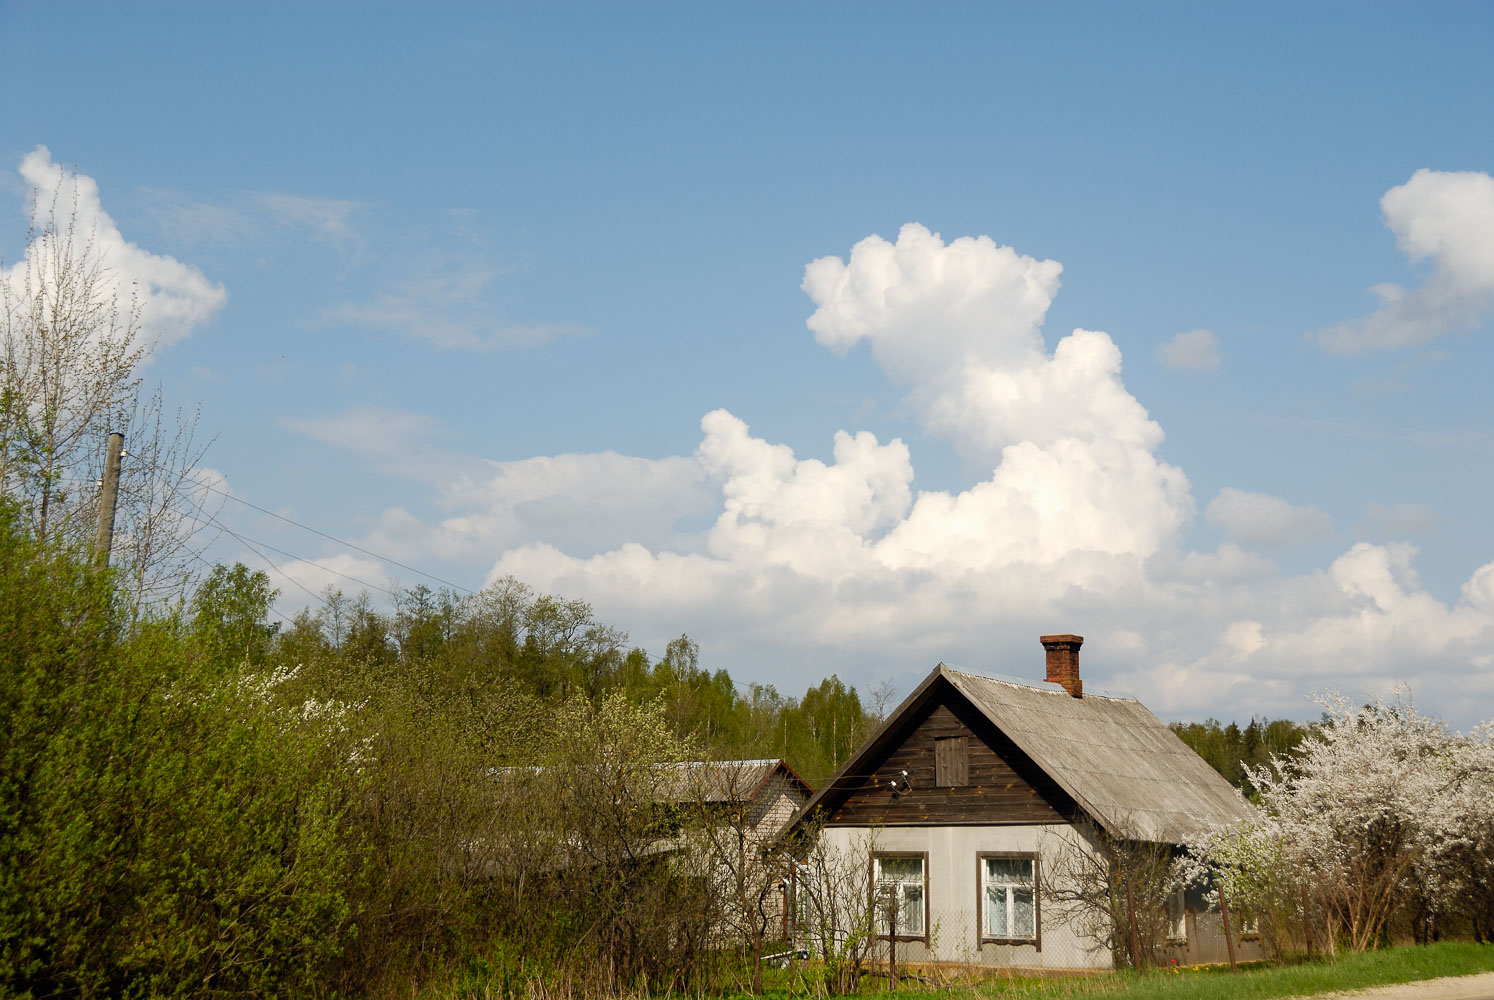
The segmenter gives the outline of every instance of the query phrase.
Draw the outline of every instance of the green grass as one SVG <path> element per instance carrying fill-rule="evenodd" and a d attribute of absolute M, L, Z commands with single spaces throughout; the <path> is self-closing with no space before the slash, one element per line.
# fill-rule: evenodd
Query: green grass
<path fill-rule="evenodd" d="M 1181 967 L 1178 971 L 1121 972 L 1066 977 L 1014 978 L 995 976 L 977 984 L 942 987 L 907 980 L 893 995 L 887 991 L 885 978 L 866 977 L 861 1000 L 1187 1000 L 1268 1000 L 1494 971 L 1494 944 L 1444 942 L 1431 945 L 1395 947 L 1364 954 L 1340 954 L 1337 958 L 1282 965 L 1260 963 L 1232 973 L 1226 966 Z M 472 981 L 452 979 L 430 985 L 416 994 L 424 1000 L 483 1000 L 503 996 L 503 986 L 480 975 Z M 803 982 L 792 985 L 789 970 L 765 970 L 768 990 L 760 999 L 728 991 L 719 1000 L 807 1000 Z M 561 994 L 582 1000 L 584 993 L 562 990 Z"/>
<path fill-rule="evenodd" d="M 967 1000 L 1063 997 L 1084 997 L 1099 1000 L 1253 1000 L 1298 996 L 1494 971 L 1494 945 L 1443 941 L 1434 945 L 1397 947 L 1363 954 L 1346 954 L 1330 959 L 1287 965 L 1257 965 L 1231 973 L 1225 965 L 1181 969 L 1177 972 L 1155 971 L 1070 979 L 1024 979 L 1000 980 L 952 991 L 949 995 Z"/>

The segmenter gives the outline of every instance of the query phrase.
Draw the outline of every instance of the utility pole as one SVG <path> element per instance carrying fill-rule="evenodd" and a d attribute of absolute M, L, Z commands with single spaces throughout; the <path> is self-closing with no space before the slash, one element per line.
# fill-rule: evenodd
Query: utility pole
<path fill-rule="evenodd" d="M 105 468 L 101 486 L 98 526 L 94 546 L 94 558 L 97 565 L 107 568 L 111 551 L 116 511 L 118 486 L 121 470 L 121 461 L 123 450 L 123 435 L 117 431 L 109 435 Z"/>
<path fill-rule="evenodd" d="M 1133 969 L 1139 970 L 1143 967 L 1136 913 L 1134 885 L 1129 870 L 1125 874 L 1125 881 L 1129 922 L 1129 935 Z"/>

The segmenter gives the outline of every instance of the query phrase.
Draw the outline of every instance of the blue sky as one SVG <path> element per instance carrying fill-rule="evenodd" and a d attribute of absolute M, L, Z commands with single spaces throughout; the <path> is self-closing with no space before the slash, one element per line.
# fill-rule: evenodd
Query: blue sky
<path fill-rule="evenodd" d="M 1022 677 L 1040 672 L 1039 632 L 1081 632 L 1090 684 L 1138 695 L 1165 717 L 1312 715 L 1311 690 L 1377 695 L 1409 680 L 1418 702 L 1464 726 L 1494 709 L 1494 432 L 1490 404 L 1494 138 L 1494 5 L 944 5 L 929 13 L 901 5 L 384 6 L 0 4 L 2 258 L 23 253 L 27 194 L 56 163 L 77 166 L 137 262 L 174 257 L 187 310 L 148 370 L 218 438 L 205 460 L 235 496 L 474 590 L 498 573 L 585 600 L 655 653 L 683 630 L 702 643 L 704 662 L 794 692 L 825 673 L 907 688 L 937 660 Z M 220 515 L 239 532 L 302 558 L 274 557 L 286 615 L 343 572 L 385 587 L 421 579 L 231 502 Z M 812 287 L 805 267 L 826 257 L 841 260 L 846 284 Z M 259 557 L 225 536 L 212 554 L 257 565 Z M 1072 357 L 1052 353 L 1077 328 L 1106 335 L 1072 340 Z M 1369 290 L 1401 286 L 1399 305 Z"/>

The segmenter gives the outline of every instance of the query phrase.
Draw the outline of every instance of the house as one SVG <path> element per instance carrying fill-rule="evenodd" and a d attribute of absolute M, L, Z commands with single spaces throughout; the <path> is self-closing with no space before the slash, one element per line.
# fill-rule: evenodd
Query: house
<path fill-rule="evenodd" d="M 512 792 L 539 780 L 548 796 L 572 797 L 616 807 L 629 815 L 628 820 L 603 824 L 610 833 L 626 832 L 629 839 L 647 841 L 646 846 L 631 844 L 624 853 L 650 855 L 675 850 L 674 832 L 683 826 L 728 826 L 741 831 L 756 848 L 778 837 L 811 797 L 814 790 L 782 759 L 743 760 L 597 764 L 571 768 L 532 766 L 490 767 L 488 775 Z M 576 834 L 563 839 L 562 844 L 575 844 Z"/>
<path fill-rule="evenodd" d="M 755 844 L 760 845 L 778 836 L 812 796 L 813 790 L 782 758 L 727 761 L 684 762 L 661 765 L 661 778 L 653 792 L 657 801 L 672 806 L 689 806 L 737 823 Z"/>
<path fill-rule="evenodd" d="M 898 962 L 961 963 L 1042 969 L 1107 968 L 1116 961 L 1113 894 L 1108 908 L 1082 906 L 1084 872 L 1098 872 L 1101 890 L 1108 884 L 1105 844 L 1155 845 L 1162 856 L 1197 832 L 1249 819 L 1253 807 L 1138 700 L 1083 693 L 1078 657 L 1082 636 L 1044 635 L 1048 686 L 1038 687 L 937 666 L 806 805 L 796 820 L 795 832 L 817 830 L 821 845 L 866 866 L 866 877 L 883 901 L 874 919 L 875 936 L 893 944 Z M 1162 961 L 1224 961 L 1226 948 L 1220 914 L 1204 910 L 1202 890 L 1169 897 Z M 1260 941 L 1235 935 L 1233 942 L 1240 958 L 1259 957 Z"/>

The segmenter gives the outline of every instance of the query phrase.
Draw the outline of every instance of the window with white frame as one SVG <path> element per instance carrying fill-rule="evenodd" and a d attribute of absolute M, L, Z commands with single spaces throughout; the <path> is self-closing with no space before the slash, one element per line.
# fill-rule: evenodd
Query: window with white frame
<path fill-rule="evenodd" d="M 876 855 L 874 859 L 874 876 L 876 888 L 877 922 L 880 933 L 884 935 L 894 934 L 898 937 L 921 937 L 925 934 L 926 886 L 925 858 L 921 855 Z"/>
<path fill-rule="evenodd" d="M 1037 933 L 1036 882 L 1036 860 L 1031 857 L 1009 857 L 985 856 L 981 862 L 982 880 L 983 936 L 988 939 L 1009 940 L 1035 940 Z"/>
<path fill-rule="evenodd" d="M 1178 888 L 1167 896 L 1167 933 L 1169 942 L 1181 942 L 1186 943 L 1187 937 L 1186 904 L 1184 888 Z"/>

